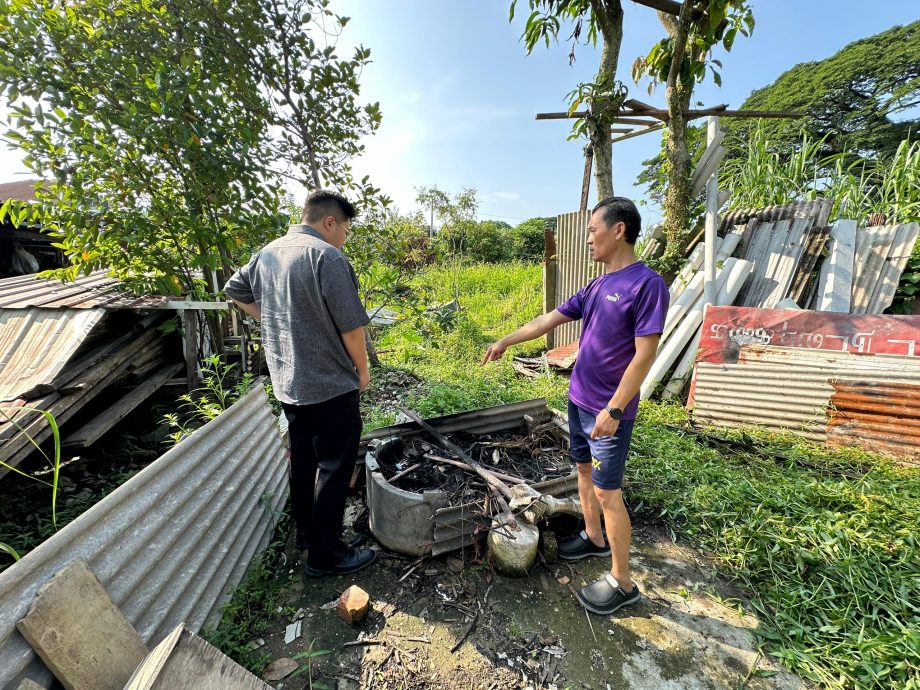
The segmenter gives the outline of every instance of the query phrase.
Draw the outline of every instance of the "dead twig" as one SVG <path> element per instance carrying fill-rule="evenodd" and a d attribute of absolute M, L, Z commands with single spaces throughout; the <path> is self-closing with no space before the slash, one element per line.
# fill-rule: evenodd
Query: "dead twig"
<path fill-rule="evenodd" d="M 441 463 L 447 464 L 471 471 L 476 471 L 475 468 L 465 463 L 431 453 L 424 453 L 422 457 Z M 514 484 L 524 484 L 529 483 L 525 479 L 488 469 L 487 472 L 497 478 L 503 481 Z"/>
<path fill-rule="evenodd" d="M 420 467 L 421 467 L 421 463 L 416 463 L 410 467 L 400 472 L 392 477 L 388 480 L 390 484 L 394 483 L 398 480 L 414 471 Z"/>
<path fill-rule="evenodd" d="M 584 609 L 587 621 L 588 621 L 595 643 L 598 641 L 591 621 L 590 616 L 587 610 L 588 609 Z"/>
<path fill-rule="evenodd" d="M 366 639 L 357 640 L 343 643 L 342 646 L 344 647 L 367 646 L 373 645 L 386 644 L 386 641 L 374 638 L 364 638 Z"/>
<path fill-rule="evenodd" d="M 474 615 L 471 623 L 463 635 L 454 646 L 451 650 L 452 653 L 456 653 L 457 650 L 461 647 L 468 637 L 478 622 L 479 614 L 478 610 Z"/>

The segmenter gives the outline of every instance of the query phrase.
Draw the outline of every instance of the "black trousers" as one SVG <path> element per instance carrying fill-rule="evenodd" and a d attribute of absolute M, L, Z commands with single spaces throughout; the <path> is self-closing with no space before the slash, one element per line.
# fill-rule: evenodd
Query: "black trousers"
<path fill-rule="evenodd" d="M 356 461 L 362 427 L 359 406 L 359 392 L 356 390 L 323 402 L 309 405 L 294 405 L 282 403 L 289 427 L 290 449 L 289 475 L 292 513 L 298 532 L 308 536 L 310 547 L 308 561 L 318 563 L 331 558 L 340 549 L 346 494 Z"/>

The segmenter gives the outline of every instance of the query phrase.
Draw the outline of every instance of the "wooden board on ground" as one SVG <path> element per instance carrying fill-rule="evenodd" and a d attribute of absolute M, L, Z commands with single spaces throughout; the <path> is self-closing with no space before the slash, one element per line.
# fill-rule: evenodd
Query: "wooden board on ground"
<path fill-rule="evenodd" d="M 162 369 L 149 379 L 139 385 L 80 429 L 75 432 L 64 440 L 62 446 L 66 448 L 84 448 L 92 444 L 124 418 L 140 404 L 148 398 L 177 373 L 184 368 L 184 363 L 177 363 Z"/>
<path fill-rule="evenodd" d="M 143 660 L 125 686 L 123 690 L 270 690 L 271 687 L 189 630 L 183 625 L 179 625 Z"/>
<path fill-rule="evenodd" d="M 147 653 L 147 649 L 135 629 L 113 602 L 102 585 L 83 560 L 77 560 L 67 566 L 38 591 L 27 615 L 17 623 L 17 628 L 56 677 L 69 690 L 120 690 Z"/>

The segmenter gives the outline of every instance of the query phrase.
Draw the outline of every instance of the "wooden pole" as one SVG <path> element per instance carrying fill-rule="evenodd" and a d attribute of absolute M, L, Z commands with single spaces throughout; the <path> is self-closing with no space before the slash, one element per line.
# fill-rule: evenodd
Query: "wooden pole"
<path fill-rule="evenodd" d="M 589 193 L 591 176 L 593 161 L 593 151 L 588 147 L 585 157 L 585 165 L 582 188 L 580 206 L 580 211 L 584 211 L 587 210 L 589 198 Z"/>
<path fill-rule="evenodd" d="M 704 305 L 714 305 L 716 296 L 715 289 L 715 241 L 718 224 L 718 174 L 716 169 L 709 178 L 706 185 L 706 207 L 705 222 L 704 285 Z M 719 117 L 712 116 L 708 118 L 707 137 L 707 146 L 716 145 L 716 139 Z"/>
<path fill-rule="evenodd" d="M 684 115 L 689 119 L 694 119 L 716 115 L 720 117 L 739 118 L 749 118 L 796 119 L 806 117 L 807 113 L 791 111 L 728 110 L 718 107 L 706 109 L 685 110 Z M 585 111 L 577 111 L 570 114 L 566 112 L 538 113 L 534 119 L 541 120 L 570 119 L 581 119 L 589 114 Z M 667 120 L 668 114 L 667 110 L 656 109 L 652 110 L 632 110 L 620 111 L 622 115 L 627 116 L 649 117 L 661 120 Z"/>
<path fill-rule="evenodd" d="M 198 312 L 194 310 L 181 310 L 183 324 L 185 328 L 184 337 L 184 349 L 188 386 L 188 391 L 191 392 L 197 388 L 198 380 Z"/>
<path fill-rule="evenodd" d="M 665 127 L 664 123 L 658 123 L 638 130 L 634 130 L 628 134 L 623 135 L 612 139 L 611 143 L 614 143 L 634 138 L 650 132 L 661 130 Z"/>

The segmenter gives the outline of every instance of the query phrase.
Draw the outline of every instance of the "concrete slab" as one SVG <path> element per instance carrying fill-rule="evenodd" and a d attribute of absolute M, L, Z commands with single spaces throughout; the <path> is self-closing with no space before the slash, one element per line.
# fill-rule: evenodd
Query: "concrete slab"
<path fill-rule="evenodd" d="M 27 615 L 17 623 L 17 628 L 56 677 L 69 690 L 121 690 L 148 651 L 134 628 L 112 601 L 100 582 L 83 560 L 75 560 L 38 591 Z"/>

